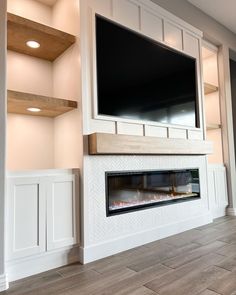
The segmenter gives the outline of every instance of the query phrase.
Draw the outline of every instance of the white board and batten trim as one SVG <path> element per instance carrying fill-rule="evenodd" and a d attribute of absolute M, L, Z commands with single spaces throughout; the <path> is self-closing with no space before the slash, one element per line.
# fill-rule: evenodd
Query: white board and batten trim
<path fill-rule="evenodd" d="M 114 0 L 112 1 L 113 5 L 112 4 L 113 13 L 112 13 L 114 20 L 118 21 L 122 20 L 122 24 L 132 29 L 139 30 L 140 28 L 140 7 L 138 2 L 136 1 L 128 0 L 130 1 L 124 0 Z"/>
<path fill-rule="evenodd" d="M 135 124 L 126 123 L 122 122 L 117 122 L 117 134 L 130 135 L 136 135 L 143 136 L 144 132 L 143 125 Z"/>
<path fill-rule="evenodd" d="M 168 131 L 168 137 L 171 138 L 186 139 L 187 137 L 187 131 L 183 129 L 169 128 Z"/>
<path fill-rule="evenodd" d="M 167 138 L 168 136 L 168 129 L 164 127 L 161 127 L 149 125 L 144 125 L 144 128 L 145 136 L 157 137 L 162 138 Z"/>
<path fill-rule="evenodd" d="M 10 279 L 16 279 L 37 273 L 37 270 L 42 271 L 50 269 L 51 265 L 57 267 L 68 263 L 66 259 L 69 249 L 73 248 L 78 242 L 79 233 L 78 228 L 79 218 L 76 218 L 76 212 L 79 212 L 78 187 L 78 179 L 79 173 L 78 169 L 55 169 L 53 170 L 21 171 L 8 173 L 7 182 L 7 231 L 8 235 L 7 242 L 7 261 L 9 268 L 7 268 L 8 274 L 10 271 Z M 46 265 L 38 266 L 32 266 L 36 264 L 36 261 L 42 261 Z M 32 265 L 28 270 L 23 269 L 28 265 Z"/>
<path fill-rule="evenodd" d="M 141 30 L 145 35 L 157 40 L 163 42 L 164 37 L 163 26 L 163 19 L 159 17 L 150 11 L 150 10 L 144 8 L 142 9 L 141 10 L 141 22 L 140 27 L 141 25 Z"/>
<path fill-rule="evenodd" d="M 188 130 L 187 132 L 187 136 L 189 140 L 203 140 L 203 133 L 198 131 Z"/>
<path fill-rule="evenodd" d="M 144 128 L 143 136 L 149 133 L 145 131 L 147 125 L 165 128 L 172 128 L 196 131 L 203 133 L 204 131 L 202 111 L 202 79 L 200 67 L 200 59 L 201 41 L 202 33 L 198 30 L 150 1 L 132 0 L 104 0 L 100 2 L 92 0 L 83 3 L 86 8 L 86 15 L 84 19 L 83 25 L 81 38 L 82 54 L 86 60 L 86 67 L 87 79 L 84 79 L 84 92 L 83 96 L 85 101 L 83 109 L 84 117 L 84 134 L 89 134 L 97 132 L 115 133 L 120 128 L 115 128 L 115 124 L 119 123 L 136 124 L 141 126 L 133 129 L 134 132 L 129 135 L 137 135 L 138 129 Z M 97 96 L 96 59 L 95 17 L 96 13 L 121 25 L 129 28 L 138 33 L 149 37 L 172 48 L 190 56 L 196 58 L 198 83 L 198 100 L 200 128 L 161 123 L 141 120 L 136 120 L 118 117 L 109 116 L 98 114 Z M 84 35 L 89 35 L 89 38 L 83 39 Z M 86 48 L 87 53 L 83 52 Z M 132 128 L 128 129 L 132 132 Z"/>
<path fill-rule="evenodd" d="M 174 48 L 178 49 L 182 51 L 183 49 L 183 30 L 178 27 L 174 24 L 173 24 L 168 21 L 164 21 L 164 42 L 168 45 Z"/>

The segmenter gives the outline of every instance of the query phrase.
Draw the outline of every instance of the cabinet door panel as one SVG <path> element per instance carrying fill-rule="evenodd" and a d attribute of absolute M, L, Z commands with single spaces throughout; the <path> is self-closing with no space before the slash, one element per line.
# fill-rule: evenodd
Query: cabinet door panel
<path fill-rule="evenodd" d="M 8 238 L 7 253 L 8 259 L 12 259 L 19 258 L 39 253 L 45 251 L 45 198 L 44 185 L 40 183 L 40 179 L 36 177 L 30 178 L 16 178 L 8 180 L 8 196 L 7 200 L 8 204 Z"/>
<path fill-rule="evenodd" d="M 71 175 L 64 176 L 59 176 L 51 177 L 48 183 L 47 194 L 47 249 L 50 250 L 66 246 L 72 245 L 76 243 L 76 229 L 75 208 L 76 204 L 75 199 L 75 176 Z"/>

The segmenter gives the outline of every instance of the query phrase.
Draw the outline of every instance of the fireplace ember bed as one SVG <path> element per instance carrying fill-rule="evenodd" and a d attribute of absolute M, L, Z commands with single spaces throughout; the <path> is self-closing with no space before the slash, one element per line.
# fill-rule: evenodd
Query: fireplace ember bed
<path fill-rule="evenodd" d="M 107 216 L 109 216 L 152 207 L 157 206 L 161 206 L 178 202 L 188 201 L 198 199 L 200 198 L 200 192 L 199 169 L 185 169 L 183 170 L 173 170 L 151 171 L 133 171 L 111 172 L 105 172 L 106 182 L 106 208 Z"/>

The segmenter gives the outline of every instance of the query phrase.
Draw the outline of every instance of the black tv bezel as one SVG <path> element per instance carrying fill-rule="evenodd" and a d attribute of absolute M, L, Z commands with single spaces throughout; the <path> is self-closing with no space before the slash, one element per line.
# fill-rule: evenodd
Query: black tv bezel
<path fill-rule="evenodd" d="M 117 121 L 134 123 L 151 124 L 155 124 L 155 126 L 164 126 L 164 127 L 168 126 L 173 127 L 175 126 L 184 129 L 184 128 L 191 129 L 201 129 L 200 122 L 200 113 L 199 94 L 198 79 L 197 62 L 197 58 L 191 56 L 184 52 L 169 46 L 165 43 L 152 38 L 139 31 L 128 27 L 116 21 L 98 13 L 95 13 L 94 17 L 95 17 L 94 25 L 95 27 L 95 43 L 94 47 L 95 57 L 95 70 L 94 72 L 96 76 L 94 80 L 96 83 L 95 92 L 96 92 L 94 96 L 96 101 L 94 103 L 96 106 L 94 113 L 95 119 L 100 119 Z M 157 121 L 139 119 L 135 119 L 127 118 L 99 113 L 98 110 L 99 101 L 98 98 L 98 75 L 99 77 L 97 62 L 97 21 L 97 17 L 104 20 L 121 28 L 131 32 L 136 35 L 143 39 L 145 39 L 152 43 L 165 49 L 166 50 L 173 52 L 178 55 L 184 56 L 194 61 L 195 65 L 195 87 L 196 91 L 195 100 L 195 126 L 185 125 L 178 124 L 164 123 Z"/>

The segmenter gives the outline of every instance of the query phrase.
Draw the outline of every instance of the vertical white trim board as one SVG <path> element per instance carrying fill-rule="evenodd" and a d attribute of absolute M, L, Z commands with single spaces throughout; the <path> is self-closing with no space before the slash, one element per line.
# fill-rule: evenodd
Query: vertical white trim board
<path fill-rule="evenodd" d="M 0 278 L 0 292 L 7 290 L 9 287 L 8 280 L 6 275 L 1 275 Z"/>

